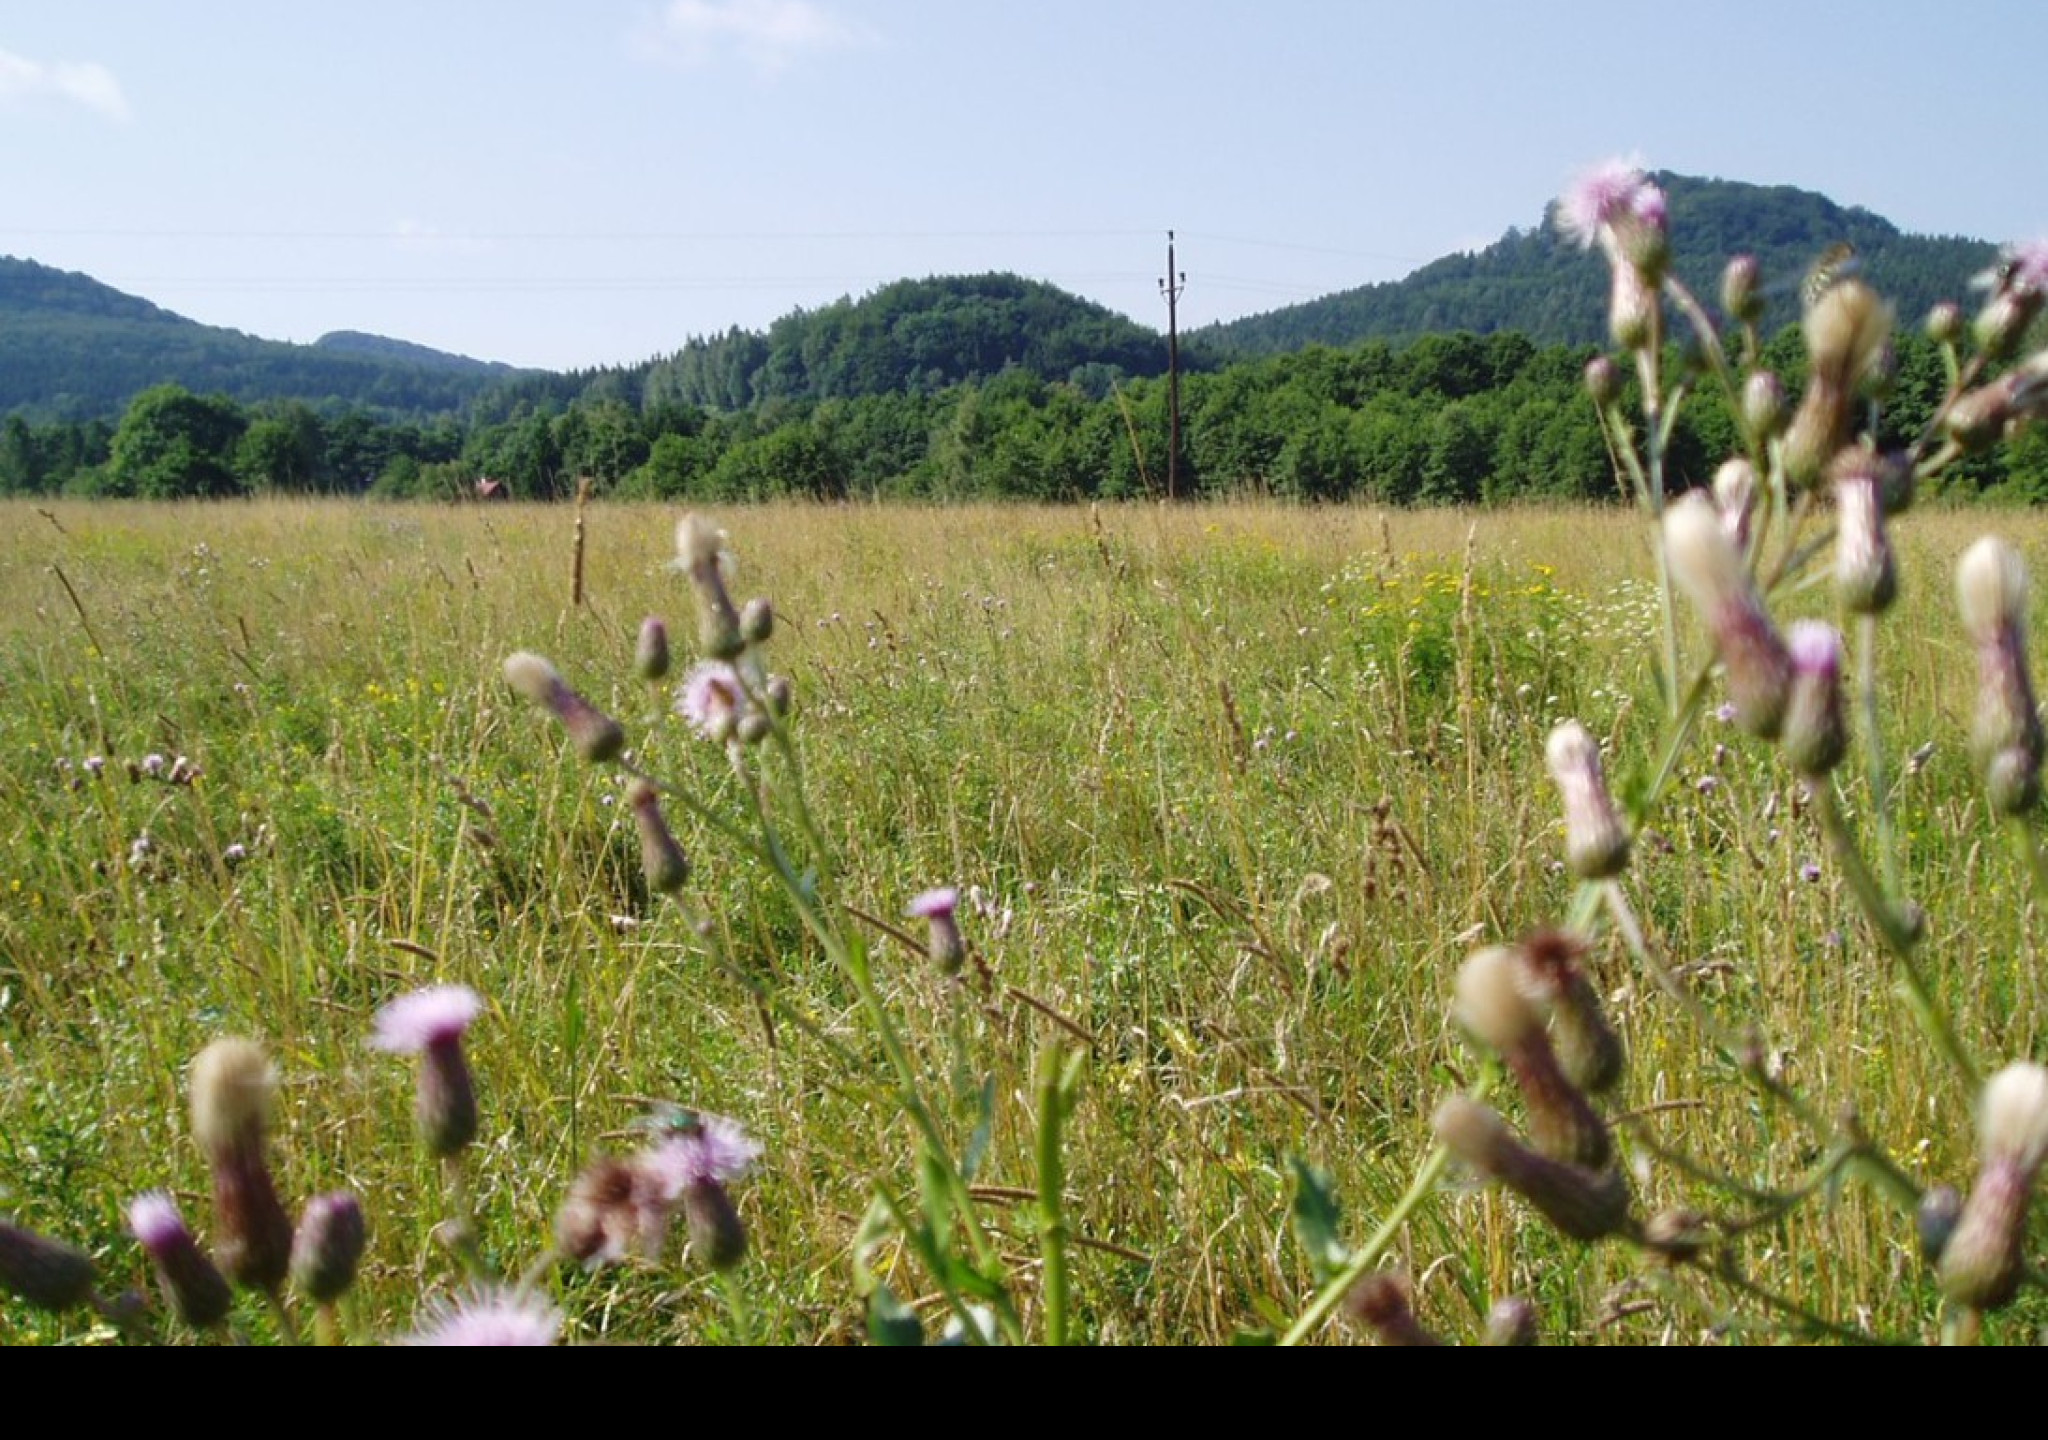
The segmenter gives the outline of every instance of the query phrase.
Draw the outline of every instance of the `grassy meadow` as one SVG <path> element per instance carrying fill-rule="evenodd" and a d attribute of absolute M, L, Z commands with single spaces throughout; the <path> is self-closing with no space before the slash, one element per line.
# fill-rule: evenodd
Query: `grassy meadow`
<path fill-rule="evenodd" d="M 351 1333 L 400 1334 L 455 1271 L 435 1239 L 440 1174 L 413 1142 L 411 1066 L 364 1047 L 376 1007 L 433 980 L 472 985 L 488 1003 L 469 1039 L 484 1121 L 471 1169 L 485 1248 L 514 1272 L 546 1245 L 552 1214 L 583 1161 L 630 1145 L 650 1102 L 670 1099 L 740 1118 L 766 1148 L 756 1174 L 733 1187 L 753 1245 L 741 1274 L 757 1338 L 810 1344 L 863 1338 L 848 1249 L 877 1184 L 913 1192 L 913 1140 L 852 997 L 757 865 L 682 812 L 672 816 L 722 948 L 864 1067 L 758 1007 L 674 904 L 647 893 L 620 776 L 577 763 L 555 727 L 507 693 L 501 659 L 530 648 L 625 723 L 647 768 L 735 805 L 723 759 L 629 671 L 642 616 L 694 633 L 666 509 L 598 506 L 588 514 L 587 604 L 571 606 L 571 510 L 267 502 L 233 506 L 0 506 L 0 1213 L 92 1252 L 110 1278 L 143 1287 L 149 1272 L 121 1217 L 131 1195 L 167 1185 L 203 1235 L 209 1183 L 186 1118 L 186 1063 L 221 1034 L 261 1038 L 283 1077 L 274 1149 L 287 1204 L 341 1186 L 363 1196 L 372 1239 Z M 1101 1343 L 1216 1342 L 1289 1323 L 1314 1286 L 1288 1225 L 1293 1153 L 1328 1170 L 1358 1239 L 1410 1184 L 1436 1103 L 1479 1069 L 1446 1014 L 1452 979 L 1468 951 L 1562 919 L 1575 894 L 1542 747 L 1562 718 L 1610 739 L 1616 779 L 1644 770 L 1657 737 L 1656 602 L 1641 524 L 1618 510 L 1391 511 L 1244 506 L 1173 509 L 758 508 L 719 514 L 740 559 L 735 594 L 775 600 L 774 668 L 794 679 L 803 749 L 842 904 L 894 923 L 917 891 L 958 883 L 978 964 L 957 987 L 884 938 L 883 988 L 962 1141 L 985 1075 L 999 1103 L 979 1186 L 1006 1254 L 1033 1255 L 1032 1064 L 1048 1034 L 1085 1037 L 1092 1056 L 1066 1154 L 1076 1330 Z M 1397 1242 L 1426 1323 L 1470 1339 L 1497 1295 L 1534 1298 L 1545 1339 L 1640 1343 L 1751 1335 L 1755 1286 L 1869 1337 L 1930 1337 L 1939 1307 L 1907 1217 L 1859 1182 L 1775 1221 L 1767 1195 L 1798 1187 L 1825 1146 L 1772 1110 L 1609 939 L 1588 962 L 1632 1053 L 1619 1135 L 1642 1214 L 1683 1205 L 1725 1220 L 1756 1214 L 1732 1278 L 1660 1271 L 1629 1247 L 1567 1245 L 1503 1192 L 1450 1183 Z M 1969 1096 L 1923 1039 L 1778 755 L 1709 720 L 1626 878 L 1653 948 L 1727 1020 L 1758 1024 L 1776 1074 L 1859 1123 L 1918 1182 L 1968 1185 L 1975 1168 Z M 1927 749 L 1898 792 L 1908 879 L 1930 916 L 1929 972 L 1983 1068 L 2048 1054 L 2041 933 L 2022 867 L 1986 815 L 1965 746 L 1976 673 L 1950 598 L 1953 559 L 1987 528 L 2044 554 L 2048 520 L 2007 512 L 1911 514 L 1895 530 L 1907 590 L 1884 632 L 1888 741 L 1899 758 Z M 673 1253 L 668 1264 L 552 1277 L 576 1339 L 667 1342 L 735 1339 L 719 1288 Z M 0 1301 L 0 1343 L 78 1340 L 106 1333 Z M 1989 1328 L 2022 1339 L 2048 1321 L 2038 1290 Z M 899 1295 L 930 1301 L 915 1261 L 885 1251 Z M 198 768 L 191 784 L 129 772 L 152 754 Z M 1755 1197 L 1687 1176 L 1684 1156 L 1716 1164 Z M 1864 781 L 1842 772 L 1852 816 Z"/>

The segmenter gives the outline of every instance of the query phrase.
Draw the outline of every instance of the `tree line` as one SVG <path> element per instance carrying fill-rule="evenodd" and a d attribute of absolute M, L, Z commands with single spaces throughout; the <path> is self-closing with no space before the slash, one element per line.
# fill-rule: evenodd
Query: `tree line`
<path fill-rule="evenodd" d="M 782 497 L 1071 500 L 1145 497 L 1162 493 L 1169 431 L 1164 380 L 1053 381 L 1014 365 L 987 379 L 921 392 L 769 399 L 738 410 L 686 403 L 615 377 L 565 399 L 539 395 L 514 402 L 507 413 L 413 422 L 291 401 L 249 404 L 160 385 L 137 396 L 118 423 L 0 421 L 0 492 L 173 499 L 305 492 L 448 500 L 472 497 L 486 477 L 520 500 L 565 498 L 587 477 L 598 493 L 621 498 L 726 502 Z M 1397 347 L 1378 341 L 1251 360 L 1184 379 L 1183 494 L 1411 504 L 1607 498 L 1617 493 L 1608 448 L 1580 378 L 1594 347 L 1539 347 L 1518 333 L 1452 333 Z M 1938 351 L 1915 335 L 1900 336 L 1895 380 L 1882 410 L 1885 437 L 1900 444 L 1927 422 L 1945 384 Z M 1734 423 L 1711 385 L 1701 383 L 1682 415 L 1669 452 L 1680 483 L 1704 483 L 1736 444 Z M 2048 497 L 2048 443 L 2031 436 L 1964 471 L 1956 488 L 2029 501 Z M 1765 356 L 1795 390 L 1803 378 L 1797 333 L 1784 331 Z"/>

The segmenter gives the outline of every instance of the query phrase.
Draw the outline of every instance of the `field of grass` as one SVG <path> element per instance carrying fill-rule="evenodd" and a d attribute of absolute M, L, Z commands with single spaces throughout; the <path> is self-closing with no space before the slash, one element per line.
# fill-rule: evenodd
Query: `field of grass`
<path fill-rule="evenodd" d="M 0 506 L 0 1213 L 88 1250 L 120 1284 L 148 1279 L 121 1208 L 138 1191 L 168 1185 L 203 1232 L 209 1184 L 186 1119 L 185 1066 L 221 1034 L 262 1039 L 282 1073 L 276 1152 L 286 1201 L 344 1186 L 363 1196 L 372 1237 L 352 1333 L 400 1334 L 455 1271 L 435 1239 L 440 1174 L 413 1142 L 409 1067 L 364 1045 L 377 1006 L 432 980 L 470 984 L 488 1004 L 470 1039 L 484 1122 L 471 1168 L 484 1247 L 514 1272 L 545 1246 L 554 1210 L 583 1161 L 630 1145 L 651 1101 L 674 1100 L 742 1119 L 766 1153 L 735 1194 L 753 1241 L 741 1278 L 757 1339 L 837 1343 L 865 1334 L 848 1253 L 876 1186 L 915 1191 L 914 1140 L 853 997 L 758 865 L 681 812 L 673 816 L 722 950 L 786 998 L 778 1020 L 712 961 L 688 914 L 646 891 L 620 776 L 583 765 L 500 678 L 506 653 L 534 649 L 623 722 L 647 767 L 735 806 L 723 760 L 629 672 L 635 630 L 652 613 L 693 634 L 688 590 L 671 570 L 673 511 L 600 507 L 589 514 L 588 604 L 570 605 L 570 511 L 268 503 L 222 507 Z M 1085 1036 L 1091 1056 L 1066 1155 L 1076 1333 L 1104 1343 L 1212 1342 L 1289 1323 L 1315 1287 L 1288 1227 L 1294 1154 L 1329 1171 L 1356 1239 L 1403 1193 L 1428 1145 L 1431 1110 L 1479 1069 L 1446 1014 L 1452 979 L 1468 950 L 1562 920 L 1575 895 L 1542 748 L 1553 723 L 1574 716 L 1611 743 L 1616 777 L 1644 770 L 1657 737 L 1656 601 L 1640 522 L 1616 511 L 1419 512 L 1279 508 L 923 510 L 783 507 L 720 514 L 740 559 L 736 593 L 775 599 L 774 666 L 795 681 L 800 737 L 842 904 L 893 921 L 919 890 L 958 883 L 977 966 L 962 989 L 883 939 L 880 982 L 959 1143 L 992 1076 L 996 1123 L 977 1181 L 1033 1322 L 1033 1060 L 1045 1038 Z M 1654 950 L 1728 1022 L 1757 1025 L 1771 1066 L 1829 1117 L 1847 1111 L 1919 1183 L 1971 1181 L 1971 1097 L 1926 1043 L 1777 754 L 1709 721 L 1626 879 Z M 1741 1333 L 1761 1287 L 1868 1336 L 1929 1337 L 1939 1308 L 1908 1217 L 1858 1181 L 1726 1245 L 1734 1276 L 1662 1272 L 1631 1248 L 1563 1243 L 1511 1196 L 1454 1181 L 1423 1206 L 1394 1247 L 1427 1323 L 1468 1339 L 1497 1295 L 1530 1296 L 1547 1340 L 1651 1342 Z M 1924 957 L 1960 1034 L 1986 1068 L 2047 1053 L 2041 929 L 2022 866 L 1986 814 L 1965 748 L 1976 673 L 1950 598 L 1953 559 L 1987 528 L 2042 554 L 2048 521 L 2001 512 L 1909 515 L 1895 532 L 1908 589 L 1884 631 L 1891 753 L 1927 752 L 1898 792 L 1906 875 L 1932 926 Z M 1769 1205 L 1683 1173 L 1690 1155 L 1759 1193 L 1798 1186 L 1827 1142 L 1759 1101 L 1709 1039 L 1608 940 L 1588 962 L 1632 1053 L 1620 1139 L 1643 1215 L 1682 1205 L 1733 1224 Z M 721 1289 L 674 1254 L 668 1264 L 553 1277 L 576 1339 L 668 1342 L 734 1339 Z M 0 1302 L 0 1344 L 87 1338 L 91 1328 Z M 2023 1339 L 2048 1319 L 2038 1290 L 1990 1328 Z M 883 1251 L 897 1294 L 932 1303 L 913 1259 Z M 190 785 L 129 772 L 151 754 L 198 768 Z"/>

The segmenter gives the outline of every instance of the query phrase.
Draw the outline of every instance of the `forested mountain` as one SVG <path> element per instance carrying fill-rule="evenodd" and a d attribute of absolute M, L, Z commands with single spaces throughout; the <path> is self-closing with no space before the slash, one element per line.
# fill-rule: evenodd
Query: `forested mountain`
<path fill-rule="evenodd" d="M 482 376 L 505 377 L 519 373 L 514 367 L 498 362 L 488 362 L 398 339 L 354 331 L 337 331 L 322 336 L 313 343 L 315 348 L 340 354 L 352 354 L 396 363 Z"/>
<path fill-rule="evenodd" d="M 1045 381 L 1073 381 L 1098 394 L 1112 378 L 1158 375 L 1166 366 L 1162 336 L 1108 309 L 1042 282 L 995 274 L 898 281 L 857 300 L 846 298 L 816 310 L 799 310 L 776 321 L 765 334 L 733 330 L 722 336 L 692 340 L 673 356 L 644 367 L 645 401 L 735 410 L 768 401 L 848 399 L 886 393 L 929 394 L 958 383 L 989 378 L 1015 367 Z"/>
<path fill-rule="evenodd" d="M 1603 340 L 1607 265 L 1562 236 L 1549 213 L 1534 230 L 1512 230 L 1484 251 L 1441 258 L 1400 281 L 1368 286 L 1288 308 L 1195 331 L 1190 344 L 1225 358 L 1288 352 L 1310 344 L 1349 346 L 1368 339 L 1411 340 L 1427 333 L 1519 331 L 1540 345 L 1589 343 Z M 1814 192 L 1661 173 L 1655 178 L 1667 190 L 1677 273 L 1711 306 L 1725 260 L 1738 252 L 1757 255 L 1766 277 L 1777 277 L 1776 301 L 1766 329 L 1796 319 L 1798 281 L 1815 256 L 1838 241 L 1856 246 L 1865 275 L 1910 321 L 1943 299 L 1966 300 L 1968 279 L 1995 260 L 1996 247 L 1981 241 L 1908 235 L 1869 211 L 1842 206 Z"/>
<path fill-rule="evenodd" d="M 195 322 L 85 277 L 13 257 L 0 257 L 0 412 L 47 419 L 77 420 L 118 417 L 135 395 L 167 380 L 195 391 L 224 394 L 244 402 L 279 399 L 332 402 L 395 416 L 422 416 L 457 411 L 510 371 L 415 347 L 364 337 L 311 346 L 274 342 Z"/>

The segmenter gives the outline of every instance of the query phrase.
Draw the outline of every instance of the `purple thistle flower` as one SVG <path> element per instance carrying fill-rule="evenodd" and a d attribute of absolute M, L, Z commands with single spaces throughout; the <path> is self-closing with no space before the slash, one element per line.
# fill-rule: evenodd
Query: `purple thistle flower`
<path fill-rule="evenodd" d="M 737 672 L 730 664 L 715 660 L 699 663 L 686 676 L 677 704 L 677 710 L 704 738 L 721 742 L 732 737 L 748 706 L 745 688 Z"/>
<path fill-rule="evenodd" d="M 1801 867 L 1800 874 L 1802 880 L 1809 884 L 1817 884 L 1823 877 L 1823 869 L 1818 863 L 1809 861 Z"/>
<path fill-rule="evenodd" d="M 145 756 L 140 763 L 142 773 L 153 778 L 161 776 L 168 763 L 165 756 L 159 753 L 152 753 Z"/>
<path fill-rule="evenodd" d="M 228 1281 L 199 1247 L 169 1193 L 153 1190 L 137 1197 L 128 1205 L 128 1228 L 153 1260 L 162 1288 L 179 1317 L 196 1329 L 206 1329 L 225 1320 L 233 1301 Z"/>
<path fill-rule="evenodd" d="M 907 911 L 910 916 L 926 919 L 929 924 L 927 954 L 940 975 L 951 976 L 957 974 L 966 961 L 966 944 L 957 924 L 956 913 L 960 896 L 956 887 L 940 887 L 923 892 L 912 900 Z"/>
<path fill-rule="evenodd" d="M 2037 295 L 2048 295 L 2048 236 L 2013 247 L 2008 258 L 2011 269 L 2011 283 L 2016 287 Z"/>
<path fill-rule="evenodd" d="M 1647 222 L 1651 216 L 1640 213 L 1647 207 L 1661 220 L 1663 197 L 1637 164 L 1620 158 L 1608 160 L 1581 174 L 1559 200 L 1559 223 L 1566 235 L 1588 250 L 1620 220 L 1640 215 Z M 1653 201 L 1644 197 L 1645 190 L 1655 197 Z"/>
<path fill-rule="evenodd" d="M 921 893 L 909 903 L 906 912 L 910 916 L 929 920 L 954 918 L 959 902 L 959 890 L 954 887 L 939 887 Z"/>
<path fill-rule="evenodd" d="M 420 1054 L 437 1044 L 460 1039 L 482 1010 L 482 1002 L 475 992 L 459 984 L 428 987 L 391 1002 L 377 1012 L 371 1047 L 395 1054 Z"/>
<path fill-rule="evenodd" d="M 414 1346 L 489 1347 L 546 1347 L 558 1343 L 564 1320 L 562 1312 L 544 1298 L 527 1290 L 483 1286 L 452 1301 L 439 1301 L 430 1306 L 424 1324 L 403 1343 Z"/>
<path fill-rule="evenodd" d="M 415 1099 L 415 1118 L 429 1153 L 444 1158 L 456 1155 L 475 1138 L 478 1119 L 474 1085 L 460 1041 L 481 1010 L 481 999 L 467 987 L 447 985 L 420 990 L 390 1003 L 377 1013 L 371 1046 L 391 1053 L 421 1056 Z"/>
<path fill-rule="evenodd" d="M 762 1152 L 762 1146 L 748 1137 L 738 1121 L 700 1112 L 686 1112 L 684 1118 L 672 1127 L 671 1133 L 648 1153 L 645 1160 L 651 1171 L 660 1176 L 670 1194 L 680 1196 L 691 1187 L 708 1183 L 722 1183 L 744 1176 Z"/>

